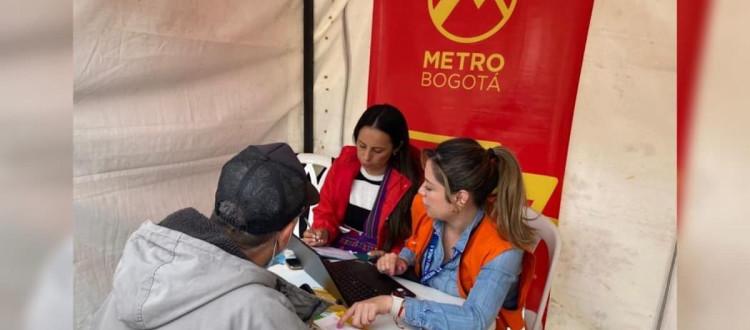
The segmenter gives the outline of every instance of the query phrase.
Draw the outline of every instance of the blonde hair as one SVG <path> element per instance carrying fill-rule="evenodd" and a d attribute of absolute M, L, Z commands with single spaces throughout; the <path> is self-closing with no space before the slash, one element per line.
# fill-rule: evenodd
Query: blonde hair
<path fill-rule="evenodd" d="M 495 220 L 495 225 L 501 237 L 522 249 L 530 250 L 535 242 L 535 232 L 526 222 L 526 207 L 527 200 L 520 166 L 516 158 L 510 150 L 505 147 L 497 147 L 490 149 L 484 149 L 476 140 L 465 138 L 457 138 L 441 142 L 435 150 L 425 150 L 424 156 L 432 162 L 437 181 L 446 188 L 446 200 L 451 203 L 449 195 L 461 190 L 469 191 L 472 195 L 475 206 L 484 208 L 488 215 Z"/>

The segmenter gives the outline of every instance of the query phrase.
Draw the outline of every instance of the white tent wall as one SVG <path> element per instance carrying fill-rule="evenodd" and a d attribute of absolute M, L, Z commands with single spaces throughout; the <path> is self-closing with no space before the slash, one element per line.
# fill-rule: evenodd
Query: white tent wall
<path fill-rule="evenodd" d="M 561 208 L 559 227 L 563 241 L 560 267 L 554 279 L 548 321 L 550 329 L 653 329 L 657 326 L 676 237 L 676 57 L 676 5 L 674 1 L 595 1 L 588 35 L 572 129 Z M 670 311 L 662 329 L 674 328 L 676 313 Z"/>
<path fill-rule="evenodd" d="M 336 157 L 342 146 L 354 144 L 351 135 L 356 122 L 366 107 L 368 82 L 373 3 L 369 0 L 350 1 L 340 0 L 338 1 L 315 1 L 315 15 L 314 46 L 315 50 L 314 121 L 314 152 Z"/>
<path fill-rule="evenodd" d="M 145 219 L 157 221 L 175 210 L 191 206 L 209 214 L 220 167 L 231 156 L 249 144 L 285 140 L 297 150 L 301 149 L 302 91 L 302 1 L 223 1 L 189 2 L 173 0 L 153 1 L 131 1 L 79 0 L 75 2 L 74 177 L 75 257 L 75 328 L 82 328 L 111 288 L 112 276 L 127 237 Z"/>

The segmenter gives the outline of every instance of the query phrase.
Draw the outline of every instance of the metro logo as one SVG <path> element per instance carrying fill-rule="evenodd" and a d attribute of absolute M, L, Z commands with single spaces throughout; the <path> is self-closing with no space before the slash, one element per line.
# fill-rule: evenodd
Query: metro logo
<path fill-rule="evenodd" d="M 446 139 L 457 136 L 480 139 L 485 148 L 502 143 L 514 151 L 524 171 L 523 177 L 529 206 L 551 218 L 558 218 L 559 213 L 571 125 L 585 43 L 594 0 L 558 1 L 487 0 L 417 0 L 413 1 L 373 1 L 373 14 L 367 104 L 397 103 L 409 122 L 411 139 L 417 148 L 429 148 Z"/>
<path fill-rule="evenodd" d="M 446 38 L 455 42 L 464 44 L 480 42 L 490 37 L 499 31 L 505 24 L 512 14 L 517 4 L 517 0 L 472 0 L 473 4 L 468 3 L 469 0 L 428 0 L 428 8 L 430 17 L 435 28 Z M 454 21 L 462 20 L 472 26 L 480 25 L 486 19 L 490 19 L 490 24 L 482 31 L 462 31 L 456 26 L 449 24 L 451 20 Z M 464 1 L 463 7 L 459 7 L 461 1 Z"/>

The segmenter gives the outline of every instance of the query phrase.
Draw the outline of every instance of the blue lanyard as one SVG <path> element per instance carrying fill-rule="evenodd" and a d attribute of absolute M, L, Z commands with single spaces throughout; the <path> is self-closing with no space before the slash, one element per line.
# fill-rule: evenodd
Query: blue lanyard
<path fill-rule="evenodd" d="M 434 227 L 433 229 L 432 236 L 424 256 L 422 266 L 423 272 L 429 270 L 432 265 L 434 257 L 434 252 L 438 243 L 439 237 Z M 419 281 L 426 286 L 429 281 L 443 270 L 443 266 L 448 265 L 461 256 L 462 253 L 453 247 L 454 253 L 451 259 L 435 269 L 431 270 L 423 275 Z M 471 238 L 472 234 L 479 224 L 477 220 L 483 217 L 484 213 L 480 208 L 472 221 L 474 225 L 467 241 Z"/>

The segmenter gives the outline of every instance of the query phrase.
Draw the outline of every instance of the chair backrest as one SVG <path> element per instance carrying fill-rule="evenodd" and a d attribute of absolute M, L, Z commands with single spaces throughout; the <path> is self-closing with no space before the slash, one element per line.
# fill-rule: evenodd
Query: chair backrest
<path fill-rule="evenodd" d="M 304 165 L 304 169 L 311 183 L 320 191 L 328 174 L 328 170 L 333 162 L 331 157 L 318 154 L 308 153 L 301 153 L 297 155 L 300 162 Z M 314 221 L 313 214 L 313 210 L 315 206 L 311 207 L 307 216 L 307 220 L 311 225 Z M 299 227 L 295 229 L 294 234 L 299 236 Z"/>
<path fill-rule="evenodd" d="M 534 249 L 537 259 L 542 259 L 537 252 L 546 250 L 548 254 L 545 258 L 549 265 L 546 270 L 546 273 L 541 276 L 545 280 L 539 301 L 538 309 L 536 311 L 528 308 L 524 310 L 524 318 L 527 330 L 540 330 L 544 328 L 543 321 L 550 294 L 551 284 L 560 254 L 561 246 L 561 242 L 558 230 L 556 226 L 550 219 L 543 215 L 536 216 L 536 212 L 530 209 L 529 210 L 531 214 L 527 216 L 532 219 L 526 223 L 537 231 L 538 240 Z M 535 275 L 539 275 L 539 270 L 538 268 Z M 544 245 L 540 244 L 544 241 Z"/>

